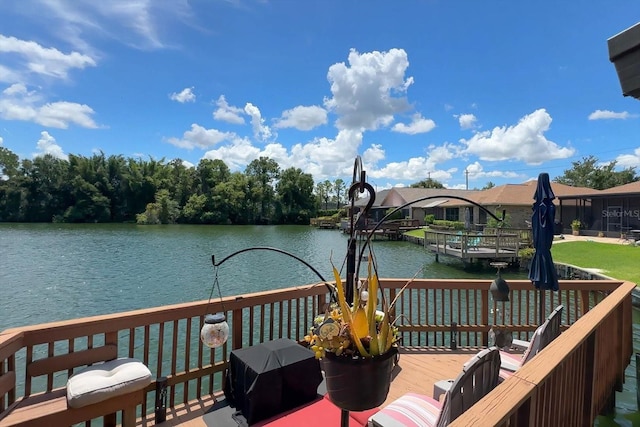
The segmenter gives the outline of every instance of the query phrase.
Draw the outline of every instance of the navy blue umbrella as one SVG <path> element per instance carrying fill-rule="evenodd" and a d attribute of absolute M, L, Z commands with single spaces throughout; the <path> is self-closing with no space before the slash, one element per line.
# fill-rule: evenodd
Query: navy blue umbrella
<path fill-rule="evenodd" d="M 541 173 L 538 178 L 537 187 L 534 197 L 532 220 L 532 226 L 533 244 L 535 249 L 535 253 L 532 260 L 529 272 L 529 278 L 533 283 L 536 288 L 541 290 L 540 309 L 540 323 L 544 318 L 544 312 L 545 308 L 544 295 L 546 290 L 558 291 L 559 287 L 556 269 L 552 259 L 551 250 L 554 234 L 555 205 L 552 203 L 555 196 L 551 187 L 548 173 Z"/>

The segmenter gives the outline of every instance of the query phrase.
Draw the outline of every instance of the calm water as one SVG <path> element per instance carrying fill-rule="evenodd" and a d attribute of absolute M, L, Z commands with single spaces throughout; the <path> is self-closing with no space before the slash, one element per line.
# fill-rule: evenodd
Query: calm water
<path fill-rule="evenodd" d="M 36 224 L 0 224 L 0 321 L 0 331 L 11 327 L 207 299 L 215 276 L 210 256 L 215 255 L 218 261 L 234 251 L 252 246 L 272 246 L 291 252 L 307 261 L 328 279 L 332 278 L 330 259 L 341 269 L 348 239 L 336 230 L 319 230 L 306 226 L 143 226 L 114 224 L 84 225 Z M 223 295 L 232 295 L 317 282 L 315 274 L 296 261 L 277 253 L 260 251 L 245 253 L 227 261 L 219 268 L 219 279 Z M 377 241 L 374 245 L 381 277 L 411 277 L 415 275 L 426 278 L 462 278 L 495 277 L 495 271 L 466 272 L 457 261 L 435 263 L 434 258 L 421 247 L 410 243 Z M 640 416 L 636 410 L 635 383 L 635 360 L 627 371 L 625 391 L 617 396 L 617 416 L 600 420 L 599 425 L 640 425 Z M 634 312 L 634 351 L 640 351 L 640 311 Z M 526 278 L 522 274 L 506 272 L 504 278 Z"/>

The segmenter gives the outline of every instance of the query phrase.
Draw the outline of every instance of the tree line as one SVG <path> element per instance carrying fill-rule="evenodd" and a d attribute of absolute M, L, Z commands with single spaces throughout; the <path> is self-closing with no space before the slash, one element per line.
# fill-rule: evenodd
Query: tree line
<path fill-rule="evenodd" d="M 214 224 L 306 224 L 322 210 L 339 209 L 347 202 L 347 187 L 343 179 L 325 180 L 315 184 L 312 176 L 297 168 L 283 169 L 273 160 L 264 156 L 252 161 L 243 172 L 232 172 L 222 160 L 202 159 L 196 167 L 188 167 L 179 159 L 169 161 L 152 159 L 126 158 L 121 155 L 106 156 L 102 152 L 91 156 L 69 155 L 67 160 L 47 155 L 22 160 L 7 148 L 0 146 L 0 222 L 135 222 L 148 224 L 167 223 Z M 634 167 L 617 170 L 616 161 L 602 164 L 593 155 L 577 161 L 553 181 L 575 186 L 603 189 L 639 180 Z M 440 182 L 428 178 L 411 185 L 412 187 L 444 188 Z M 490 182 L 485 188 L 491 188 L 494 184 Z"/>
<path fill-rule="evenodd" d="M 310 218 L 315 216 L 330 193 L 335 201 L 334 189 L 340 189 L 337 197 L 339 205 L 344 185 L 341 180 L 327 188 L 325 183 L 316 188 L 313 177 L 298 168 L 281 169 L 274 160 L 264 157 L 252 161 L 243 172 L 232 172 L 222 160 L 202 159 L 196 167 L 188 167 L 180 160 L 126 158 L 120 154 L 107 156 L 102 152 L 91 156 L 69 155 L 67 160 L 45 155 L 29 159 L 22 159 L 5 147 L 0 147 L 0 222 L 114 222 L 216 224 L 308 224 Z"/>

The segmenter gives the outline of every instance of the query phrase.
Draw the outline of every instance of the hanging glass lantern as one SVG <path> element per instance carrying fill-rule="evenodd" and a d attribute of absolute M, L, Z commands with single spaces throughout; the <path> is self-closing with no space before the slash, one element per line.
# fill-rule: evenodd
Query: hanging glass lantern
<path fill-rule="evenodd" d="M 203 344 L 210 348 L 216 348 L 221 346 L 227 341 L 229 334 L 229 326 L 223 313 L 218 313 L 214 314 L 209 314 L 205 316 L 203 328 L 202 326 L 200 337 Z"/>

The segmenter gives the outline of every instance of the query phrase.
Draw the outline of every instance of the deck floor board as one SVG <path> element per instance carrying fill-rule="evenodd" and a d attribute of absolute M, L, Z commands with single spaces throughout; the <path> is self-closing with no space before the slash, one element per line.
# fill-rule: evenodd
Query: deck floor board
<path fill-rule="evenodd" d="M 443 348 L 425 347 L 416 347 L 412 348 L 401 348 L 400 353 L 399 364 L 394 368 L 390 390 L 387 399 L 383 406 L 408 392 L 413 392 L 433 396 L 433 384 L 442 379 L 455 378 L 461 370 L 464 363 L 480 350 L 480 348 L 460 348 L 455 351 Z M 209 396 L 201 399 L 192 401 L 187 405 L 183 405 L 169 410 L 167 414 L 167 420 L 162 426 L 204 427 L 208 427 L 202 416 L 215 404 L 215 397 Z M 155 425 L 153 414 L 146 418 L 138 420 L 138 426 L 147 427 Z"/>

